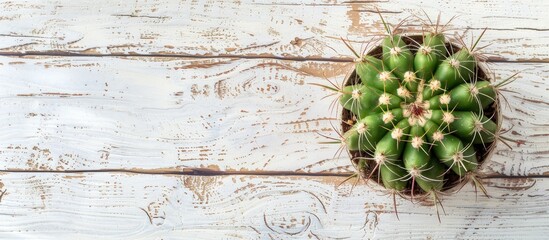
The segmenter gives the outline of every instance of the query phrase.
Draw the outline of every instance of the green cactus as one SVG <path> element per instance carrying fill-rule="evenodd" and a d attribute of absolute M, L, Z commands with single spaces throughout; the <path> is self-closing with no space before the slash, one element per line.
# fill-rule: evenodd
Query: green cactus
<path fill-rule="evenodd" d="M 497 105 L 498 90 L 502 86 L 508 84 L 509 78 L 498 84 L 493 84 L 479 72 L 481 61 L 475 48 L 484 32 L 480 36 L 472 46 L 451 47 L 438 27 L 430 32 L 425 32 L 419 37 L 412 38 L 393 33 L 382 17 L 387 35 L 381 40 L 381 53 L 377 54 L 360 56 L 353 50 L 357 59 L 355 63 L 356 75 L 359 79 L 348 86 L 329 88 L 340 93 L 339 101 L 342 107 L 352 113 L 356 119 L 351 127 L 342 134 L 342 142 L 349 151 L 362 152 L 371 157 L 359 157 L 357 166 L 369 169 L 368 179 L 376 172 L 378 182 L 394 194 L 405 194 L 413 196 L 414 192 L 433 197 L 435 204 L 440 203 L 438 194 L 447 188 L 449 175 L 457 176 L 461 182 L 470 181 L 478 187 L 488 196 L 476 173 L 480 159 L 480 153 L 486 152 L 493 142 L 498 139 L 500 130 L 493 113 Z"/>

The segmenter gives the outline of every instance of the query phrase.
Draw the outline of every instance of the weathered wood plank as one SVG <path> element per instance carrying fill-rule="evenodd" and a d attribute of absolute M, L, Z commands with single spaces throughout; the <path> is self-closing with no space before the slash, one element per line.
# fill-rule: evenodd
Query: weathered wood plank
<path fill-rule="evenodd" d="M 332 159 L 338 146 L 317 144 L 325 139 L 316 132 L 334 135 L 328 119 L 338 117 L 328 110 L 331 99 L 320 100 L 327 92 L 307 83 L 326 83 L 324 75 L 334 80 L 343 79 L 349 65 L 344 63 L 300 62 L 280 60 L 137 58 L 50 57 L 20 58 L 2 57 L 0 61 L 0 130 L 0 169 L 23 170 L 147 169 L 164 169 L 205 168 L 221 170 L 253 171 L 347 172 L 353 169 L 346 158 Z M 512 175 L 548 174 L 549 168 L 549 126 L 545 123 L 549 116 L 548 102 L 545 98 L 549 85 L 543 80 L 549 76 L 549 64 L 519 64 L 499 63 L 492 66 L 499 76 L 508 76 L 519 70 L 525 70 L 504 93 L 513 109 L 503 109 L 506 120 L 505 128 L 514 127 L 508 137 L 528 141 L 510 151 L 502 144 L 498 144 L 498 151 L 485 172 Z"/>
<path fill-rule="evenodd" d="M 354 41 L 366 41 L 366 35 L 378 34 L 383 31 L 379 17 L 374 12 L 375 6 L 379 8 L 390 22 L 397 22 L 413 14 L 422 15 L 422 8 L 434 18 L 439 12 L 443 12 L 443 23 L 456 15 L 460 16 L 451 25 L 452 30 L 470 28 L 476 36 L 485 26 L 490 28 L 484 39 L 484 43 L 494 43 L 485 50 L 508 60 L 533 61 L 549 61 L 549 33 L 546 23 L 549 19 L 546 13 L 549 6 L 547 1 L 526 2 L 518 0 L 499 1 L 495 0 L 466 2 L 438 0 L 425 3 L 414 1 L 332 1 L 316 0 L 298 4 L 293 1 L 224 1 L 222 5 L 215 1 L 180 1 L 156 0 L 120 1 L 115 5 L 110 0 L 84 1 L 66 1 L 42 0 L 38 1 L 9 1 L 0 4 L 0 52 L 5 54 L 26 53 L 125 54 L 176 54 L 198 56 L 236 55 L 273 57 L 336 58 L 348 57 L 352 53 L 340 42 L 339 37 L 346 37 Z M 404 27 L 421 31 L 416 20 Z"/>
<path fill-rule="evenodd" d="M 289 177 L 228 176 L 222 177 L 196 177 L 131 174 L 95 173 L 79 174 L 33 174 L 11 173 L 1 175 L 0 179 L 7 191 L 0 204 L 0 238 L 16 239 L 180 239 L 184 238 L 203 239 L 263 239 L 267 238 L 332 239 L 363 239 L 367 238 L 386 239 L 416 238 L 453 239 L 473 236 L 477 239 L 540 239 L 549 234 L 548 193 L 549 183 L 548 179 L 493 179 L 486 183 L 493 198 L 478 197 L 477 202 L 472 187 L 467 186 L 459 194 L 445 197 L 444 204 L 447 214 L 442 216 L 442 223 L 438 223 L 434 208 L 430 206 L 415 205 L 403 199 L 398 199 L 400 221 L 394 216 L 392 198 L 361 183 L 351 192 L 351 184 L 335 187 L 344 178 L 319 177 L 315 178 Z"/>
<path fill-rule="evenodd" d="M 327 102 L 317 102 L 326 92 L 305 83 L 322 81 L 317 74 L 343 74 L 336 69 L 343 64 L 262 60 L 235 60 L 229 59 L 199 60 L 149 59 L 93 58 L 48 58 L 22 59 L 5 57 L 1 59 L 0 77 L 5 80 L 0 83 L 1 109 L 1 169 L 46 169 L 148 168 L 176 168 L 197 167 L 242 170 L 268 169 L 275 170 L 297 169 L 316 164 L 311 170 L 326 170 L 346 166 L 329 160 L 333 156 L 334 148 L 317 144 L 322 138 L 314 132 L 330 130 Z"/>

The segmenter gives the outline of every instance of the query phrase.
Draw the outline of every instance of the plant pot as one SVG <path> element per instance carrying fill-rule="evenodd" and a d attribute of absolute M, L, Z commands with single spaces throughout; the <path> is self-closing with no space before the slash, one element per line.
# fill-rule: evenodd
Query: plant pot
<path fill-rule="evenodd" d="M 442 191 L 448 193 L 454 192 L 466 183 L 466 179 L 460 177 L 452 171 L 448 171 L 444 176 L 445 183 Z M 485 146 L 479 143 L 474 145 L 476 151 L 478 162 L 478 167 L 476 171 L 479 171 L 493 152 L 497 141 L 495 141 Z M 496 100 L 484 110 L 484 115 L 492 120 L 499 126 L 501 125 L 499 97 L 496 96 Z M 341 125 L 343 134 L 349 130 L 356 121 L 355 115 L 349 110 L 342 108 L 342 121 Z M 366 178 L 370 177 L 370 180 L 381 185 L 378 172 L 371 163 L 369 166 L 359 170 L 361 177 Z M 477 61 L 476 67 L 478 79 L 482 79 L 493 82 L 495 80 L 490 77 L 487 67 L 483 66 L 481 61 Z M 357 157 L 372 157 L 371 153 L 363 151 L 349 151 L 352 164 L 357 168 L 358 164 Z M 422 43 L 423 39 L 421 35 L 414 35 L 410 36 L 403 36 L 403 40 L 409 45 L 416 46 Z M 357 75 L 354 69 L 345 82 L 345 86 L 357 84 L 361 82 L 360 78 Z M 446 47 L 451 55 L 460 50 L 460 46 L 446 41 Z M 382 50 L 381 46 L 378 46 L 367 53 L 369 55 L 381 59 Z M 406 196 L 412 196 L 411 185 L 410 185 L 403 191 L 399 194 Z M 421 195 L 425 193 L 421 188 L 416 186 L 413 195 Z M 410 50 L 415 54 L 417 47 Z M 414 181 L 411 184 L 416 184 Z"/>

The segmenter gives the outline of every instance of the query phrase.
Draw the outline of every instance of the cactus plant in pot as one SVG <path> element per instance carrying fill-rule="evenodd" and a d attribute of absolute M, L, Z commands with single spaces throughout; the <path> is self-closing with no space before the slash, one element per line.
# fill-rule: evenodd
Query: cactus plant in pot
<path fill-rule="evenodd" d="M 380 184 L 395 197 L 397 195 L 420 202 L 429 202 L 440 205 L 440 194 L 455 192 L 469 181 L 487 196 L 487 192 L 480 180 L 478 170 L 480 166 L 490 155 L 501 136 L 500 97 L 500 88 L 511 82 L 514 76 L 498 83 L 494 82 L 479 52 L 479 42 L 485 31 L 468 45 L 460 38 L 450 41 L 439 22 L 426 24 L 421 34 L 399 34 L 396 30 L 400 24 L 393 28 L 381 17 L 385 32 L 383 37 L 377 41 L 375 46 L 365 53 L 357 53 L 347 41 L 343 41 L 355 55 L 355 66 L 342 85 L 322 86 L 337 92 L 341 113 L 341 132 L 339 141 L 348 150 L 351 160 L 358 172 L 352 176 L 367 179 Z"/>

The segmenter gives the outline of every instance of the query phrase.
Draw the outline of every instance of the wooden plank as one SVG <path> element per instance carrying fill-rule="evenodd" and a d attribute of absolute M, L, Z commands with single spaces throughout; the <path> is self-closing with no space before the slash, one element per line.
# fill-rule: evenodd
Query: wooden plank
<path fill-rule="evenodd" d="M 546 119 L 549 119 L 549 101 L 545 98 L 549 92 L 549 86 L 548 82 L 544 80 L 549 72 L 546 65 L 519 65 L 515 64 L 505 65 L 505 64 L 500 67 L 517 68 L 511 71 L 522 71 L 516 81 L 502 89 L 502 111 L 504 120 L 502 128 L 506 130 L 511 130 L 503 136 L 519 142 L 512 145 L 512 149 L 507 148 L 504 144 L 499 143 L 494 155 L 484 171 L 488 173 L 495 172 L 507 175 L 517 176 L 536 175 L 549 175 L 549 128 Z M 499 80 L 505 79 L 510 74 L 494 64 L 493 69 L 498 76 Z"/>
<path fill-rule="evenodd" d="M 3 54 L 41 53 L 58 54 L 173 54 L 199 56 L 231 55 L 293 58 L 348 58 L 352 53 L 339 41 L 340 36 L 356 41 L 366 41 L 369 35 L 382 33 L 383 29 L 379 17 L 373 12 L 377 6 L 389 21 L 395 23 L 411 15 L 421 15 L 424 9 L 433 19 L 440 12 L 444 13 L 441 21 L 446 22 L 453 16 L 460 16 L 451 24 L 451 29 L 469 29 L 477 37 L 483 28 L 488 27 L 489 31 L 484 38 L 484 42 L 494 44 L 486 48 L 486 52 L 498 55 L 495 59 L 527 61 L 549 61 L 549 32 L 545 23 L 549 21 L 546 11 L 549 7 L 547 1 L 527 2 L 516 0 L 496 0 L 465 2 L 437 0 L 422 4 L 412 0 L 400 1 L 330 1 L 316 0 L 298 4 L 293 1 L 260 2 L 254 1 L 224 1 L 222 5 L 214 1 L 181 1 L 159 0 L 118 1 L 117 5 L 108 0 L 97 0 L 92 3 L 83 0 L 67 1 L 43 0 L 39 1 L 9 1 L 0 4 L 0 49 Z M 421 31 L 417 20 L 412 20 L 405 28 Z"/>
<path fill-rule="evenodd" d="M 1 109 L 1 169 L 27 169 L 58 170 L 112 168 L 177 169 L 196 167 L 227 170 L 283 170 L 303 168 L 310 165 L 319 165 L 308 169 L 314 171 L 328 170 L 348 165 L 329 161 L 335 150 L 332 146 L 318 145 L 321 138 L 315 131 L 330 131 L 328 102 L 317 102 L 327 92 L 306 83 L 323 81 L 318 76 L 336 74 L 340 78 L 344 72 L 337 69 L 344 64 L 266 60 L 208 59 L 136 58 L 67 58 L 63 57 L 45 58 L 12 58 L 2 57 L 0 77 L 7 80 L 0 83 Z"/>
<path fill-rule="evenodd" d="M 0 104 L 0 169 L 21 170 L 83 170 L 106 169 L 147 170 L 182 170 L 188 168 L 203 168 L 226 171 L 350 172 L 352 168 L 345 156 L 333 159 L 338 146 L 318 144 L 325 139 L 316 132 L 335 136 L 328 119 L 338 117 L 328 110 L 331 99 L 320 99 L 329 93 L 308 83 L 326 83 L 324 75 L 333 80 L 343 79 L 350 65 L 345 63 L 301 62 L 266 59 L 249 60 L 240 59 L 108 58 L 82 57 L 42 57 L 26 58 L 0 57 Z M 500 63 L 491 65 L 493 69 L 501 78 L 523 69 L 517 81 L 508 86 L 505 95 L 513 109 L 503 109 L 506 120 L 504 128 L 514 127 L 508 137 L 528 141 L 508 151 L 504 144 L 498 144 L 498 151 L 486 168 L 486 173 L 499 173 L 509 175 L 539 175 L 549 173 L 549 126 L 545 121 L 549 116 L 548 102 L 545 98 L 549 85 L 544 79 L 549 77 L 549 64 L 519 64 Z"/>
<path fill-rule="evenodd" d="M 1 175 L 1 181 L 6 192 L 0 204 L 0 238 L 16 239 L 179 239 L 183 238 L 204 239 L 286 239 L 290 238 L 309 239 L 363 239 L 372 238 L 381 239 L 410 238 L 453 239 L 473 236 L 477 239 L 540 239 L 549 234 L 548 194 L 549 181 L 545 179 L 493 179 L 487 182 L 492 198 L 478 197 L 477 201 L 472 187 L 467 186 L 458 194 L 444 197 L 444 205 L 447 215 L 441 216 L 442 222 L 438 223 L 434 208 L 430 206 L 415 205 L 403 199 L 397 199 L 400 213 L 398 221 L 393 211 L 392 199 L 375 188 L 371 188 L 361 183 L 351 192 L 351 184 L 335 187 L 344 178 L 320 177 L 315 178 L 293 177 L 222 176 L 214 177 L 204 177 L 100 173 L 74 174 L 58 174 L 48 173 L 36 174 L 10 173 Z"/>

